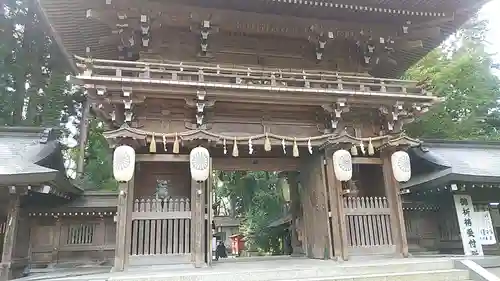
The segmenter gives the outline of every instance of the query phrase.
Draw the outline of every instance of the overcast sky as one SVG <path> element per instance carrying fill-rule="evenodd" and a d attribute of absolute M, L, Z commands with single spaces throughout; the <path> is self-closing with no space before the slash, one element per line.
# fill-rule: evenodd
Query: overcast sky
<path fill-rule="evenodd" d="M 489 21 L 489 29 L 487 39 L 490 44 L 490 52 L 496 54 L 497 62 L 500 63 L 500 16 L 499 18 L 500 10 L 500 0 L 493 0 L 484 6 L 479 15 L 480 17 L 485 19 Z"/>

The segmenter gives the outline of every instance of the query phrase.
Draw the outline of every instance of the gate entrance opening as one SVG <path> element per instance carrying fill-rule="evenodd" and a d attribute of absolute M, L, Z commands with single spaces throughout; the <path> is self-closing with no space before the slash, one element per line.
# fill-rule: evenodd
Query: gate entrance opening
<path fill-rule="evenodd" d="M 227 256 L 228 258 L 270 255 L 284 255 L 291 254 L 290 219 L 290 187 L 286 173 L 263 171 L 230 171 L 214 170 L 212 183 L 213 193 L 213 201 L 212 208 L 214 216 L 213 227 L 214 231 L 212 241 L 216 242 L 213 249 L 215 258 Z"/>

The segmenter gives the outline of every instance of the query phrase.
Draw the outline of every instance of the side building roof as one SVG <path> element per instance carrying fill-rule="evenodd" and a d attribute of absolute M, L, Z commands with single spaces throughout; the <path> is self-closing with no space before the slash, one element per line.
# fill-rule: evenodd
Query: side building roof
<path fill-rule="evenodd" d="M 66 172 L 63 164 L 62 149 L 61 145 L 58 139 L 58 130 L 49 128 L 17 127 L 0 127 L 0 182 L 3 186 L 16 185 L 32 186 L 34 188 L 41 188 L 40 193 L 51 193 L 56 191 L 60 193 L 67 193 L 80 194 L 82 190 L 72 185 L 66 176 Z"/>
<path fill-rule="evenodd" d="M 422 185 L 433 186 L 439 186 L 454 181 L 493 183 L 500 182 L 500 142 L 470 141 L 426 140 L 421 146 L 413 148 L 410 151 L 413 169 L 417 171 L 408 182 L 403 184 L 401 188 L 414 188 Z"/>

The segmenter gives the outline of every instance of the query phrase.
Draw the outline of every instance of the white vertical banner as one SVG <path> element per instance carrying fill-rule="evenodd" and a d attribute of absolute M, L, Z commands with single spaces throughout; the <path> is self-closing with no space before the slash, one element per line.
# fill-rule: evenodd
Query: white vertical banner
<path fill-rule="evenodd" d="M 479 212 L 476 212 L 477 220 L 478 223 L 477 232 L 479 236 L 481 244 L 484 245 L 492 245 L 496 244 L 496 239 L 492 221 L 491 216 L 489 211 L 483 211 Z"/>
<path fill-rule="evenodd" d="M 217 239 L 216 237 L 212 237 L 212 246 L 211 244 L 212 251 L 216 251 L 217 245 Z"/>
<path fill-rule="evenodd" d="M 470 195 L 464 195 L 454 194 L 454 203 L 457 215 L 458 222 L 464 251 L 464 255 L 469 256 L 483 256 L 483 251 L 478 230 L 478 217 L 474 213 L 474 209 L 472 201 Z"/>

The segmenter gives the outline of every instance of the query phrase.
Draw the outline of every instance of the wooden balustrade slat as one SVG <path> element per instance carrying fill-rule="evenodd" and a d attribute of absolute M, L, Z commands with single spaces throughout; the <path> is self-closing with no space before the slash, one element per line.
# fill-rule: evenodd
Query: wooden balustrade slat
<path fill-rule="evenodd" d="M 134 199 L 133 212 L 156 212 L 160 213 L 169 212 L 179 212 L 190 211 L 190 200 L 186 198 L 154 199 L 147 199 L 141 198 L 143 199 Z"/>
<path fill-rule="evenodd" d="M 89 68 L 94 68 L 97 66 L 120 66 L 120 68 L 128 67 L 140 69 L 143 72 L 147 72 L 156 69 L 167 71 L 184 72 L 189 70 L 194 71 L 212 72 L 220 75 L 227 73 L 241 75 L 241 76 L 250 75 L 250 73 L 257 73 L 261 75 L 278 75 L 279 77 L 288 76 L 310 76 L 333 77 L 344 76 L 348 78 L 366 78 L 374 80 L 378 80 L 392 82 L 401 80 L 396 79 L 382 78 L 375 78 L 365 73 L 343 72 L 319 70 L 280 69 L 276 69 L 260 67 L 229 66 L 223 65 L 218 65 L 202 63 L 190 63 L 174 62 L 160 63 L 153 61 L 123 61 L 99 59 L 92 59 L 89 65 L 86 58 L 75 56 L 77 60 L 77 67 L 85 69 Z M 416 81 L 406 81 L 408 82 L 412 82 L 416 83 Z"/>

